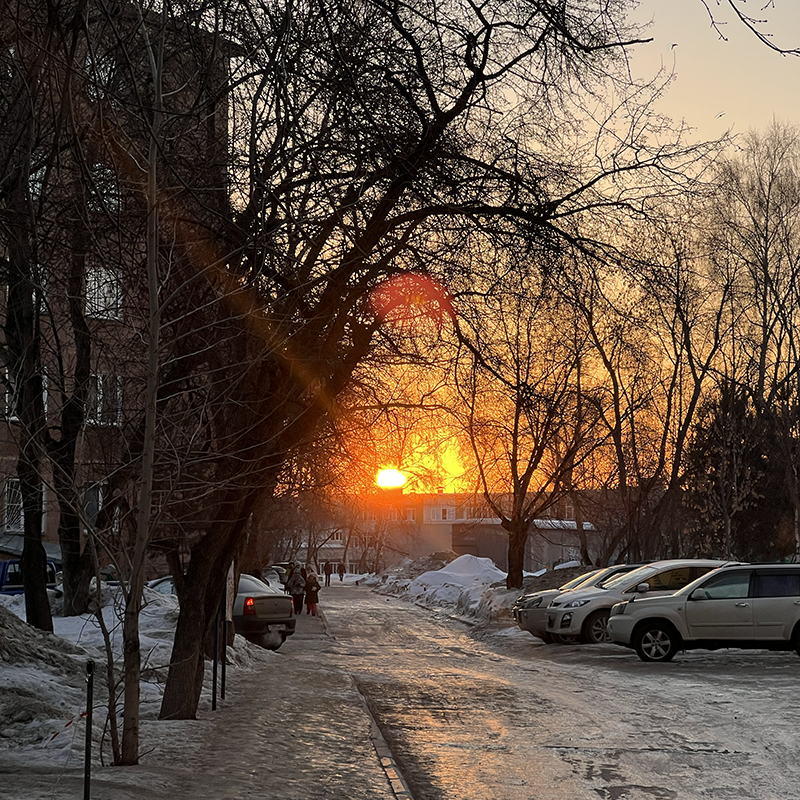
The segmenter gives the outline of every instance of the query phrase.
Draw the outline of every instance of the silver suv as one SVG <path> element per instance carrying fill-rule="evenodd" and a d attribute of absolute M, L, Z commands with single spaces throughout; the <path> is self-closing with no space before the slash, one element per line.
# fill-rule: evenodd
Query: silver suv
<path fill-rule="evenodd" d="M 620 564 L 594 570 L 577 577 L 556 589 L 544 590 L 524 595 L 519 597 L 512 608 L 512 613 L 520 628 L 541 639 L 547 644 L 559 640 L 558 635 L 554 636 L 547 632 L 546 614 L 547 608 L 553 599 L 566 592 L 584 588 L 601 586 L 615 577 L 625 572 L 629 572 L 642 565 L 630 565 Z"/>
<path fill-rule="evenodd" d="M 641 599 L 631 598 L 614 606 L 607 628 L 611 641 L 634 648 L 643 661 L 670 661 L 679 649 L 714 649 L 725 647 L 783 650 L 795 649 L 800 655 L 800 564 L 734 564 L 720 568 L 668 596 Z"/>
<path fill-rule="evenodd" d="M 546 632 L 563 640 L 576 639 L 585 643 L 597 643 L 609 641 L 606 628 L 612 606 L 627 598 L 646 592 L 662 594 L 670 594 L 692 582 L 697 578 L 726 563 L 720 560 L 685 559 L 658 561 L 621 575 L 598 587 L 576 589 L 555 598 L 546 610 Z"/>

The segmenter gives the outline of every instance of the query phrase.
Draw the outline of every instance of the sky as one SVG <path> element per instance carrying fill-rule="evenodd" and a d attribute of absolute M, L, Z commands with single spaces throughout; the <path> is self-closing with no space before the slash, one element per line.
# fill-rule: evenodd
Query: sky
<path fill-rule="evenodd" d="M 800 126 L 800 57 L 781 55 L 769 49 L 738 21 L 723 0 L 721 6 L 714 0 L 707 1 L 728 40 L 723 42 L 711 25 L 708 12 L 701 0 L 642 0 L 634 19 L 654 22 L 649 34 L 655 41 L 637 47 L 633 60 L 633 70 L 638 77 L 654 74 L 661 66 L 676 73 L 676 81 L 656 108 L 677 121 L 683 118 L 691 126 L 697 129 L 697 138 L 707 139 L 716 138 L 731 128 L 734 134 L 766 128 L 773 118 Z M 753 16 L 767 19 L 763 31 L 772 31 L 775 44 L 784 47 L 800 47 L 800 4 L 795 0 L 774 0 L 775 9 L 760 10 L 769 0 L 744 0 L 744 8 Z"/>

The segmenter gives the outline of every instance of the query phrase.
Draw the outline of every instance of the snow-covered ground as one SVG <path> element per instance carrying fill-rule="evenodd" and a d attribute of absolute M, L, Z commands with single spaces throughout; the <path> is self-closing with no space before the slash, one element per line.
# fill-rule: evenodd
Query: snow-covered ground
<path fill-rule="evenodd" d="M 103 633 L 96 617 L 91 614 L 75 617 L 58 616 L 58 601 L 54 602 L 54 634 L 43 633 L 25 624 L 24 597 L 0 595 L 0 754 L 5 762 L 62 766 L 79 764 L 84 754 L 83 726 L 74 724 L 82 719 L 86 704 L 86 663 L 95 661 L 95 709 L 93 732 L 96 748 L 101 748 L 105 764 L 110 762 L 109 736 L 103 725 L 107 705 L 106 658 Z M 499 623 L 511 634 L 519 633 L 508 610 L 521 592 L 504 588 L 505 574 L 488 559 L 442 552 L 416 561 L 407 561 L 379 575 L 345 575 L 344 583 L 366 585 L 425 607 L 443 609 L 463 619 Z M 177 597 L 146 590 L 147 603 L 139 621 L 144 670 L 141 688 L 141 716 L 144 724 L 157 719 L 178 615 Z M 233 646 L 228 648 L 228 670 L 234 680 L 236 671 L 250 671 L 268 659 L 279 657 L 236 636 Z M 120 664 L 122 640 L 119 597 L 113 588 L 104 589 L 102 612 L 116 661 Z M 538 588 L 565 582 L 574 570 L 525 578 Z M 199 710 L 209 709 L 211 704 L 211 666 L 209 662 Z"/>
<path fill-rule="evenodd" d="M 75 724 L 85 716 L 87 661 L 95 662 L 93 739 L 96 747 L 103 749 L 105 764 L 110 762 L 108 733 L 103 726 L 107 708 L 106 657 L 103 632 L 94 614 L 71 617 L 53 616 L 54 634 L 42 632 L 25 624 L 24 597 L 0 595 L 0 752 L 5 763 L 46 764 L 61 767 L 81 762 L 85 745 L 83 727 Z M 140 712 L 142 721 L 157 720 L 178 614 L 177 597 L 146 590 L 147 603 L 140 617 L 140 638 L 143 657 Z M 122 637 L 118 594 L 113 588 L 105 588 L 102 611 L 115 661 L 121 665 Z M 263 660 L 276 657 L 274 653 L 258 647 L 237 636 L 233 646 L 228 649 L 228 669 L 251 669 Z M 207 663 L 200 709 L 209 708 L 211 703 L 211 664 Z"/>
<path fill-rule="evenodd" d="M 723 796 L 768 800 L 795 797 L 786 787 L 798 769 L 794 738 L 800 715 L 796 695 L 796 655 L 755 651 L 689 652 L 667 665 L 642 664 L 632 652 L 610 645 L 562 647 L 545 645 L 516 627 L 508 611 L 520 592 L 504 589 L 505 574 L 485 559 L 441 553 L 373 575 L 346 575 L 344 583 L 366 586 L 432 612 L 410 607 L 405 615 L 399 605 L 373 595 L 375 642 L 369 630 L 369 602 L 351 604 L 331 594 L 330 614 L 345 636 L 329 652 L 366 673 L 372 668 L 383 682 L 380 658 L 398 661 L 400 672 L 419 670 L 416 648 L 407 646 L 417 631 L 439 626 L 455 643 L 445 649 L 452 678 L 474 673 L 473 682 L 484 680 L 491 670 L 517 710 L 542 704 L 536 725 L 511 715 L 519 730 L 518 748 L 533 747 L 528 763 L 554 753 L 590 782 L 602 773 L 615 785 L 601 795 L 642 800 L 645 796 L 676 800 Z M 86 661 L 96 661 L 94 745 L 109 764 L 108 736 L 102 731 L 105 714 L 103 638 L 95 617 L 54 618 L 56 634 L 45 634 L 26 625 L 21 597 L 0 597 L 0 771 L 37 791 L 5 795 L 16 800 L 55 800 L 65 795 L 62 774 L 80 775 L 83 759 Z M 192 770 L 215 723 L 211 714 L 202 713 L 200 722 L 156 722 L 178 611 L 175 597 L 151 593 L 140 623 L 145 668 L 142 685 L 142 747 L 158 755 L 158 764 L 175 763 Z M 230 680 L 235 687 L 248 685 L 248 673 L 260 667 L 278 685 L 287 664 L 307 671 L 295 690 L 307 698 L 303 725 L 319 724 L 319 690 L 305 684 L 315 676 L 330 682 L 334 673 L 315 661 L 320 643 L 308 642 L 287 654 L 265 651 L 237 637 L 228 654 Z M 136 770 L 105 770 L 105 800 L 128 800 L 171 796 L 151 793 L 155 768 Z M 582 568 L 570 567 L 524 578 L 526 592 L 555 587 L 573 578 Z M 106 590 L 103 611 L 117 658 L 122 644 L 113 589 Z M 277 718 L 274 741 L 297 750 Z M 210 709 L 211 680 L 209 663 L 200 708 Z M 462 626 L 440 618 L 445 614 L 472 623 L 467 637 Z M 250 725 L 248 703 L 237 703 L 234 691 L 230 708 L 245 707 L 244 725 Z M 376 610 L 385 607 L 398 620 L 399 630 Z M 434 661 L 443 658 L 438 639 L 428 654 Z M 344 683 L 333 691 L 335 703 L 342 703 Z M 38 772 L 29 777 L 30 767 L 38 767 L 47 780 L 37 784 Z M 262 686 L 259 672 L 250 685 Z M 647 778 L 641 786 L 629 776 Z M 474 650 L 464 643 L 480 639 Z M 450 682 L 463 690 L 463 679 Z"/>

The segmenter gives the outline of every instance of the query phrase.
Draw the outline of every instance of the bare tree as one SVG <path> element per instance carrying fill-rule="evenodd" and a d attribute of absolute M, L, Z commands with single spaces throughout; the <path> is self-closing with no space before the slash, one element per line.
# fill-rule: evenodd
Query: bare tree
<path fill-rule="evenodd" d="M 479 491 L 509 536 L 507 587 L 521 588 L 526 541 L 534 521 L 572 489 L 572 473 L 596 443 L 593 433 L 600 419 L 599 397 L 585 371 L 584 358 L 588 341 L 572 313 L 546 282 L 540 284 L 515 266 L 499 277 L 493 291 L 462 322 L 462 335 L 469 343 L 457 367 L 456 382 L 464 413 L 454 412 L 466 435 L 477 470 Z"/>

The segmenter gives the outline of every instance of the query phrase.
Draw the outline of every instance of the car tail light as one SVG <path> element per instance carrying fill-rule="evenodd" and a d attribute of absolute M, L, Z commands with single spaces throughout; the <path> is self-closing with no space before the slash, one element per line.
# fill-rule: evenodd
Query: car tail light
<path fill-rule="evenodd" d="M 246 597 L 244 602 L 244 606 L 243 615 L 256 615 L 255 600 L 253 597 Z"/>

